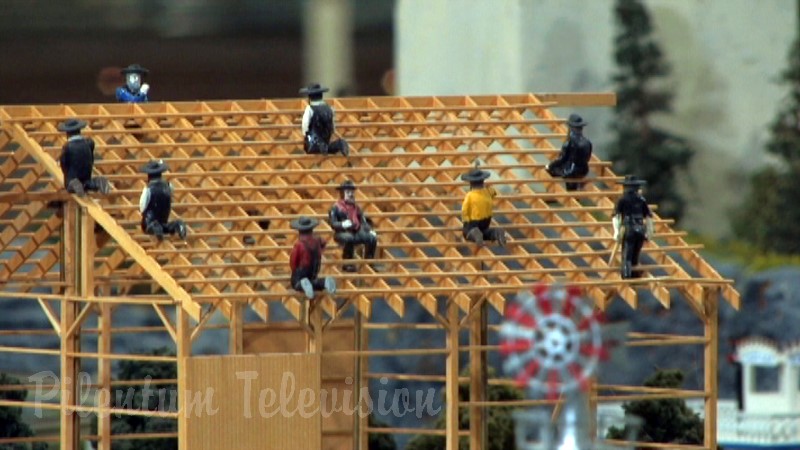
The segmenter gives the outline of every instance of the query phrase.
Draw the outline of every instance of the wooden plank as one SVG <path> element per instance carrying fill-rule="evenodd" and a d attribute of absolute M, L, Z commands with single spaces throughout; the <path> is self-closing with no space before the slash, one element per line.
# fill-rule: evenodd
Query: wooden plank
<path fill-rule="evenodd" d="M 704 446 L 708 449 L 717 449 L 717 441 L 718 387 L 718 357 L 719 349 L 718 344 L 719 332 L 718 289 L 705 287 L 703 291 L 703 305 L 705 310 L 704 325 L 704 335 L 707 340 L 704 350 L 704 391 L 705 395 L 704 416 Z"/>
<path fill-rule="evenodd" d="M 533 94 L 539 99 L 544 102 L 552 102 L 556 103 L 556 107 L 607 107 L 616 105 L 616 93 L 612 92 L 582 93 L 561 92 L 559 93 L 545 93 Z"/>
<path fill-rule="evenodd" d="M 90 198 L 81 198 L 73 195 L 73 200 L 83 207 L 111 236 L 153 279 L 159 285 L 185 308 L 194 320 L 199 320 L 200 314 L 200 306 L 192 301 L 191 295 L 178 285 L 176 281 L 160 268 L 159 264 L 138 245 L 125 230 L 118 225 L 114 219 Z M 46 170 L 63 187 L 63 176 L 54 159 L 47 154 L 37 145 L 28 138 L 20 125 L 15 125 L 12 129 L 12 135 Z"/>
<path fill-rule="evenodd" d="M 46 301 L 41 298 L 37 298 L 37 300 L 44 312 L 47 318 L 54 330 L 57 336 L 60 336 L 61 334 L 60 320 L 57 313 L 53 309 L 49 302 Z"/>

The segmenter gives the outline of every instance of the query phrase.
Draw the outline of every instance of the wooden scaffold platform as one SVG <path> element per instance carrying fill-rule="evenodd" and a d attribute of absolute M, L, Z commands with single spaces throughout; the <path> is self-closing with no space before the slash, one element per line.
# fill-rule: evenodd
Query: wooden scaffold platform
<path fill-rule="evenodd" d="M 498 325 L 488 320 L 492 309 L 501 314 L 509 297 L 535 283 L 561 282 L 580 287 L 601 311 L 617 298 L 636 310 L 640 293 L 649 292 L 668 310 L 673 298 L 682 298 L 696 314 L 703 333 L 694 336 L 630 333 L 628 346 L 692 345 L 704 347 L 705 384 L 702 390 L 656 390 L 633 386 L 597 386 L 593 401 L 656 398 L 703 398 L 705 404 L 705 449 L 716 449 L 718 302 L 726 301 L 738 309 L 739 295 L 697 252 L 670 220 L 655 218 L 655 236 L 643 247 L 643 279 L 621 280 L 617 263 L 607 263 L 613 245 L 611 215 L 621 189 L 608 163 L 593 157 L 583 191 L 566 192 L 562 180 L 551 178 L 543 168 L 557 153 L 566 132 L 565 119 L 554 114 L 554 108 L 612 105 L 612 94 L 532 94 L 501 96 L 345 98 L 328 101 L 336 111 L 337 132 L 350 143 L 350 157 L 304 155 L 300 127 L 304 100 L 264 100 L 131 104 L 91 104 L 0 107 L 0 302 L 29 301 L 41 307 L 41 327 L 0 331 L 0 352 L 57 358 L 60 397 L 53 403 L 1 401 L 0 406 L 43 407 L 60 413 L 59 435 L 35 438 L 59 443 L 62 450 L 77 449 L 79 440 L 91 440 L 108 450 L 113 440 L 178 437 L 180 449 L 220 449 L 236 437 L 239 448 L 365 448 L 368 433 L 442 434 L 449 449 L 457 449 L 459 436 L 468 436 L 472 449 L 486 449 L 486 409 L 509 404 L 487 400 L 486 385 L 511 381 L 487 374 L 485 358 L 500 347 L 487 344 Z M 273 386 L 287 370 L 299 375 L 297 387 L 350 389 L 356 395 L 376 378 L 443 383 L 447 429 L 369 428 L 366 416 L 242 418 L 234 373 L 259 372 L 253 388 Z M 359 185 L 358 201 L 378 232 L 377 270 L 358 259 L 358 274 L 341 271 L 341 248 L 329 244 L 321 273 L 335 277 L 340 289 L 333 297 L 321 294 L 311 303 L 289 287 L 289 253 L 296 237 L 288 222 L 303 215 L 321 220 L 316 234 L 331 240 L 326 212 L 339 196 L 335 188 L 347 178 Z M 177 411 L 141 411 L 112 408 L 107 393 L 120 384 L 112 379 L 112 365 L 118 361 L 177 362 L 177 381 L 178 392 L 211 386 L 231 403 L 214 415 L 191 416 L 182 397 Z M 95 172 L 106 176 L 115 187 L 108 196 L 73 197 L 65 193 L 57 158 L 66 137 L 55 126 L 73 116 L 89 122 L 83 134 L 96 142 Z M 460 207 L 467 185 L 458 178 L 477 161 L 494 175 L 486 183 L 496 188 L 494 221 L 512 237 L 507 246 L 476 248 L 461 237 Z M 138 169 L 151 159 L 163 159 L 171 168 L 165 176 L 175 187 L 172 213 L 185 221 L 190 229 L 186 242 L 168 238 L 161 243 L 141 232 L 138 199 L 147 179 Z M 178 433 L 112 435 L 108 412 L 176 419 Z M 419 356 L 442 359 L 445 374 L 371 373 L 369 358 Z M 371 350 L 369 335 L 376 330 L 436 331 L 436 345 L 423 348 Z M 115 351 L 115 335 L 162 336 L 174 349 L 175 357 Z M 200 356 L 193 344 L 212 329 L 228 340 L 226 355 Z M 119 327 L 114 317 L 134 307 L 145 311 L 158 326 Z M 424 325 L 403 320 L 409 303 L 419 304 L 433 319 Z M 97 435 L 81 433 L 80 412 L 98 413 Z M 92 385 L 76 383 L 83 361 L 97 362 Z M 398 319 L 391 323 L 372 321 L 372 311 L 385 304 Z M 470 430 L 459 430 L 458 408 L 470 409 Z M 470 401 L 458 401 L 458 382 L 470 383 Z M 41 346 L 4 345 L 24 335 Z M 461 377 L 460 355 L 467 356 L 470 377 Z M 271 320 L 279 309 L 293 317 L 288 323 Z M 62 215 L 47 205 L 55 201 L 66 202 Z M 459 339 L 462 330 L 469 334 L 468 345 Z M 514 405 L 537 404 L 531 399 Z"/>

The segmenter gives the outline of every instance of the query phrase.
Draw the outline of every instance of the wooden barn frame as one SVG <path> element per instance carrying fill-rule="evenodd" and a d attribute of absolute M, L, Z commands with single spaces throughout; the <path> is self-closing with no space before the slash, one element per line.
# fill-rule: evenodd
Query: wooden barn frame
<path fill-rule="evenodd" d="M 644 279 L 620 280 L 618 263 L 608 264 L 612 243 L 610 217 L 621 190 L 609 164 L 594 156 L 584 190 L 571 193 L 543 170 L 566 136 L 565 120 L 553 111 L 560 108 L 612 106 L 614 94 L 535 94 L 500 96 L 333 98 L 338 133 L 350 142 L 351 157 L 304 155 L 299 124 L 305 102 L 299 99 L 132 104 L 85 104 L 0 107 L 0 302 L 33 301 L 41 307 L 41 327 L 0 331 L 0 352 L 59 358 L 58 402 L 0 401 L 0 406 L 51 409 L 61 417 L 58 435 L 0 440 L 0 442 L 58 441 L 62 450 L 79 449 L 79 439 L 96 441 L 101 449 L 110 450 L 112 440 L 177 437 L 181 449 L 189 448 L 191 426 L 182 399 L 177 411 L 143 411 L 112 408 L 108 394 L 116 386 L 144 383 L 112 381 L 112 362 L 126 360 L 177 362 L 178 379 L 152 381 L 174 384 L 185 393 L 197 358 L 192 343 L 207 330 L 221 330 L 227 337 L 230 357 L 245 354 L 248 333 L 273 333 L 270 308 L 283 307 L 305 339 L 301 354 L 351 360 L 354 393 L 377 377 L 443 383 L 446 400 L 446 430 L 370 428 L 363 417 L 342 429 L 313 422 L 305 433 L 319 433 L 306 448 L 365 448 L 368 433 L 442 434 L 449 450 L 458 448 L 459 437 L 468 437 L 471 449 L 486 449 L 485 409 L 501 405 L 486 398 L 487 383 L 510 383 L 509 379 L 488 377 L 486 355 L 499 349 L 487 339 L 498 328 L 487 320 L 491 308 L 502 314 L 507 298 L 537 282 L 575 284 L 602 311 L 616 298 L 637 309 L 639 292 L 649 292 L 667 309 L 676 294 L 695 311 L 704 332 L 695 336 L 629 332 L 628 346 L 692 345 L 704 347 L 705 388 L 695 391 L 595 385 L 591 403 L 650 398 L 699 398 L 705 400 L 705 444 L 695 448 L 716 449 L 718 307 L 722 299 L 738 309 L 739 294 L 686 241 L 670 220 L 655 218 L 655 237 L 644 246 Z M 322 273 L 336 277 L 341 290 L 334 296 L 320 295 L 312 303 L 288 288 L 288 255 L 295 238 L 288 223 L 301 215 L 322 219 L 318 235 L 332 237 L 324 217 L 337 195 L 334 188 L 347 177 L 359 185 L 359 201 L 379 232 L 378 271 L 359 259 L 357 275 L 341 271 L 340 248 L 329 244 Z M 478 249 L 462 240 L 459 209 L 466 185 L 458 179 L 478 160 L 494 175 L 486 182 L 498 188 L 494 220 L 513 237 L 505 249 L 489 246 Z M 65 194 L 57 158 L 66 137 L 55 128 L 59 122 L 74 116 L 89 122 L 83 134 L 97 142 L 95 172 L 106 176 L 115 187 L 109 195 L 79 198 Z M 172 211 L 190 226 L 187 242 L 169 238 L 160 244 L 139 229 L 138 197 L 147 179 L 138 169 L 150 159 L 164 159 L 172 169 L 164 176 L 177 187 Z M 445 374 L 371 374 L 367 358 L 388 355 L 431 355 L 444 359 Z M 369 331 L 437 329 L 443 339 L 436 348 L 370 350 Z M 112 436 L 110 413 L 156 416 L 178 420 L 178 432 Z M 114 351 L 113 336 L 123 333 L 158 333 L 174 342 L 175 357 Z M 370 322 L 374 301 L 383 303 L 402 319 L 410 301 L 419 304 L 433 318 L 430 324 Z M 133 307 L 149 310 L 160 326 L 115 327 L 114 312 Z M 353 347 L 328 350 L 322 344 L 347 314 Z M 21 336 L 58 338 L 59 346 L 5 345 L 4 340 Z M 97 436 L 80 432 L 78 414 L 99 413 Z M 90 384 L 78 383 L 81 361 L 96 361 L 97 373 Z M 320 380 L 308 379 L 311 387 L 325 382 L 325 362 L 305 359 L 297 363 L 320 368 Z M 469 430 L 459 430 L 458 408 L 469 408 Z M 470 401 L 459 402 L 458 382 L 470 383 Z M 469 378 L 461 377 L 460 354 L 468 355 Z M 263 443 L 277 438 L 272 431 L 254 431 Z M 539 399 L 502 403 L 518 406 L 548 403 Z M 97 351 L 84 351 L 81 342 L 96 344 Z M 463 330 L 470 336 L 466 346 L 459 337 Z M 97 398 L 79 401 L 88 391 Z"/>

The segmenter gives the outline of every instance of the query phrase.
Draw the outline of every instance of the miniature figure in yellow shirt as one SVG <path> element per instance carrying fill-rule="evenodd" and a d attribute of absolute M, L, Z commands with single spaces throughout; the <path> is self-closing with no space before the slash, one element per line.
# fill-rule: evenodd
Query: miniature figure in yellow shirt
<path fill-rule="evenodd" d="M 465 197 L 462 207 L 463 235 L 465 239 L 472 241 L 479 245 L 483 245 L 483 240 L 497 241 L 500 246 L 504 246 L 506 242 L 506 236 L 504 230 L 490 228 L 492 216 L 492 208 L 493 200 L 496 195 L 494 188 L 484 186 L 484 181 L 491 175 L 487 172 L 477 168 L 462 176 L 461 179 L 470 183 L 470 190 Z"/>

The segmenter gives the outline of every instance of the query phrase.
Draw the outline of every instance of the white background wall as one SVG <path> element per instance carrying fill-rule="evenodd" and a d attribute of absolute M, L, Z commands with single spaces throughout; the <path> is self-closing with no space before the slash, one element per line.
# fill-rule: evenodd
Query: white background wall
<path fill-rule="evenodd" d="M 798 26 L 795 0 L 646 0 L 659 42 L 674 70 L 667 83 L 674 91 L 674 115 L 660 118 L 659 124 L 690 139 L 697 151 L 690 176 L 681 186 L 693 203 L 684 226 L 718 236 L 729 233 L 727 211 L 738 203 L 745 185 L 744 174 L 766 161 L 763 146 L 768 135 L 767 126 L 787 90 L 774 83 L 786 65 L 786 56 Z M 425 95 L 576 91 L 607 91 L 612 89 L 614 21 L 612 0 L 396 0 L 396 65 L 400 95 Z M 608 124 L 612 117 L 610 108 L 580 110 L 590 123 L 586 131 L 602 158 L 609 139 Z M 559 115 L 567 116 L 570 111 L 557 111 Z"/>

